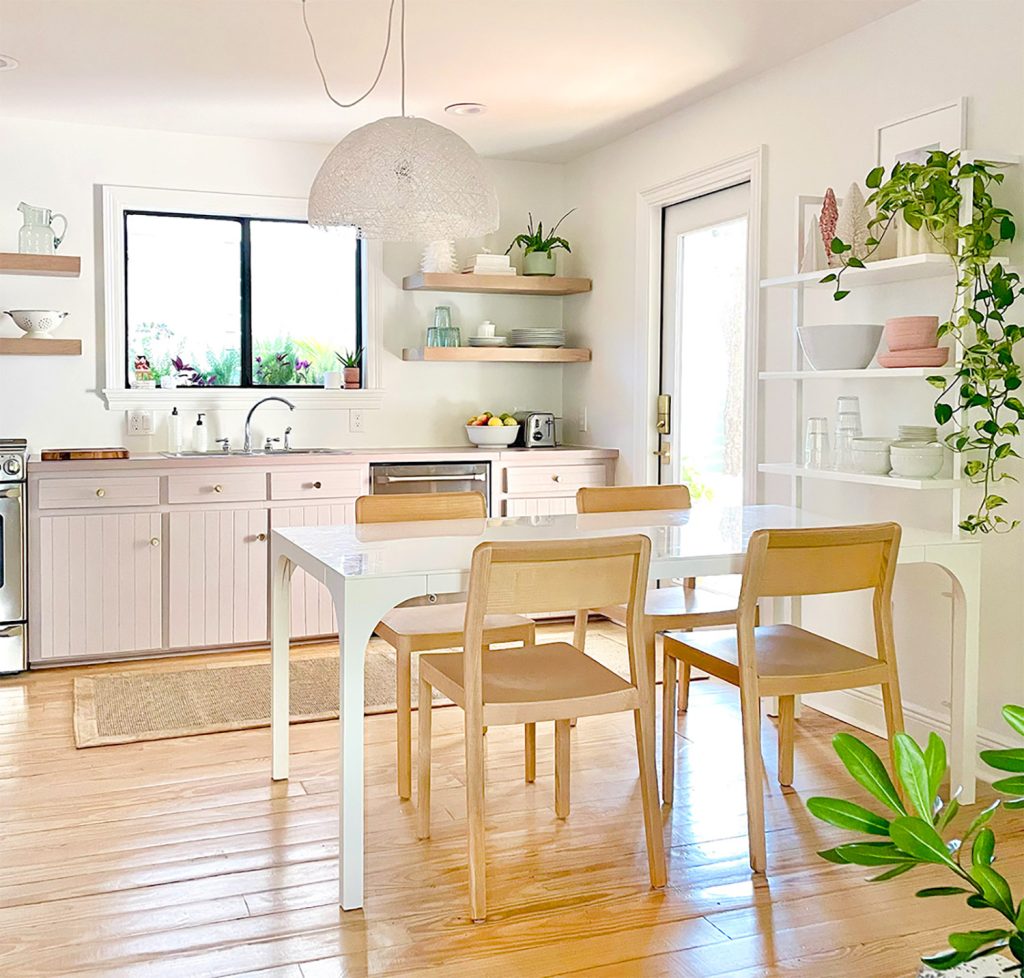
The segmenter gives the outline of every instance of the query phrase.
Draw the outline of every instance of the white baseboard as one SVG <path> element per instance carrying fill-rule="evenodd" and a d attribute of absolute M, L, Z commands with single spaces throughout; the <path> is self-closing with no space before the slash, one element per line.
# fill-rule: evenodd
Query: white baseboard
<path fill-rule="evenodd" d="M 811 708 L 877 736 L 885 737 L 884 713 L 879 690 L 868 688 L 815 694 L 803 696 L 804 703 Z M 948 746 L 950 733 L 949 717 L 917 705 L 904 703 L 903 712 L 907 732 L 922 744 L 933 731 L 942 736 Z M 978 729 L 978 749 L 998 749 L 1021 746 L 1011 736 Z M 994 771 L 978 762 L 976 776 L 983 781 L 990 782 L 1006 775 Z"/>

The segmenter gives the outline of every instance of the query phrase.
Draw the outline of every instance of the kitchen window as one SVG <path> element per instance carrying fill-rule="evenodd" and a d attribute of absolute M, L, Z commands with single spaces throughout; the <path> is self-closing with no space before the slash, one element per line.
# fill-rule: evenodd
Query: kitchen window
<path fill-rule="evenodd" d="M 353 228 L 317 229 L 300 220 L 134 210 L 123 211 L 125 278 L 125 386 L 148 386 L 171 374 L 178 387 L 262 388 L 323 386 L 323 373 L 341 369 L 335 353 L 362 348 L 361 249 Z"/>

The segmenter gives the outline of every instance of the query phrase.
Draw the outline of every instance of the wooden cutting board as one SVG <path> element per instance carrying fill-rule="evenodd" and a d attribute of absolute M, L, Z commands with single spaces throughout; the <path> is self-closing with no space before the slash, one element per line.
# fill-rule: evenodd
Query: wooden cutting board
<path fill-rule="evenodd" d="M 42 461 L 95 460 L 102 459 L 128 459 L 129 451 L 121 446 L 116 448 L 91 448 L 69 449 L 56 449 L 42 450 L 41 455 Z"/>

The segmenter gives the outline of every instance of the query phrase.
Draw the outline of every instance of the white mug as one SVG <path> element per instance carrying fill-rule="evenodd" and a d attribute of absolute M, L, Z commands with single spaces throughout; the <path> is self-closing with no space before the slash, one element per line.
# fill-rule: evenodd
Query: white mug
<path fill-rule="evenodd" d="M 495 337 L 496 325 L 489 321 L 485 321 L 477 328 L 477 336 L 491 338 Z"/>

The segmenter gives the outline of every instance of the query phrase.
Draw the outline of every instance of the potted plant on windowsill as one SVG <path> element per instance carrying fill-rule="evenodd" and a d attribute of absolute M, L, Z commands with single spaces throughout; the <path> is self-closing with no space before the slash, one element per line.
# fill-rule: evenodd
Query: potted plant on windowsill
<path fill-rule="evenodd" d="M 564 214 L 550 231 L 545 235 L 542 222 L 538 222 L 536 230 L 533 225 L 532 213 L 528 212 L 528 224 L 526 233 L 517 234 L 504 254 L 509 254 L 514 247 L 518 246 L 523 249 L 522 275 L 534 275 L 555 276 L 556 269 L 555 251 L 560 248 L 571 254 L 570 245 L 565 238 L 557 236 L 558 226 L 576 209 L 574 208 Z"/>
<path fill-rule="evenodd" d="M 818 797 L 807 800 L 812 815 L 839 828 L 865 833 L 869 838 L 844 844 L 818 853 L 832 863 L 861 865 L 882 871 L 870 881 L 887 881 L 924 865 L 939 866 L 956 876 L 955 885 L 931 886 L 916 892 L 918 897 L 964 896 L 970 908 L 997 913 L 1003 921 L 990 920 L 988 929 L 949 934 L 950 949 L 923 958 L 922 977 L 938 973 L 960 976 L 1024 975 L 1024 901 L 1015 901 L 1010 884 L 994 867 L 996 835 L 988 824 L 1001 805 L 1011 811 L 1024 807 L 1024 748 L 981 751 L 981 759 L 993 768 L 1014 773 L 992 785 L 998 791 L 1015 796 L 1004 803 L 996 800 L 972 819 L 959 838 L 947 838 L 959 810 L 956 791 L 943 801 L 938 792 L 946 772 L 946 750 L 943 741 L 933 732 L 924 750 L 907 734 L 896 734 L 893 753 L 896 785 L 877 754 L 855 736 L 841 732 L 833 738 L 833 747 L 854 779 L 893 814 L 880 815 L 858 804 L 841 799 Z M 1024 706 L 1005 706 L 1002 715 L 1017 733 L 1024 735 Z"/>
<path fill-rule="evenodd" d="M 347 350 L 334 354 L 343 368 L 344 384 L 345 389 L 360 389 L 361 368 L 363 353 L 361 347 L 351 351 Z"/>

